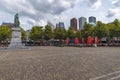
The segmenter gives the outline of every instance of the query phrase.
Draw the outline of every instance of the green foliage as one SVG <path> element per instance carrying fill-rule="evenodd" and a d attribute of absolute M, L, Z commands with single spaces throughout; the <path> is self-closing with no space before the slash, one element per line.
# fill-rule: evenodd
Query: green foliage
<path fill-rule="evenodd" d="M 120 27 L 120 23 L 118 19 L 115 19 L 113 22 L 114 26 L 119 27 Z"/>
<path fill-rule="evenodd" d="M 99 22 L 98 20 L 97 25 L 95 28 L 94 32 L 94 36 L 96 36 L 100 39 L 103 37 L 107 37 L 108 36 L 108 32 L 106 26 L 105 28 L 105 24 L 100 21 Z"/>
<path fill-rule="evenodd" d="M 116 37 L 120 37 L 120 23 L 118 19 L 115 19 L 114 22 L 107 24 L 107 27 L 109 31 L 109 37 L 111 38 Z"/>
<path fill-rule="evenodd" d="M 8 29 L 8 27 L 4 25 L 0 27 L 0 41 L 4 41 L 11 37 L 11 31 L 9 27 Z"/>
<path fill-rule="evenodd" d="M 53 38 L 53 31 L 51 27 L 52 26 L 46 25 L 45 28 L 44 32 L 44 36 L 45 40 L 49 40 Z"/>
<path fill-rule="evenodd" d="M 71 38 L 75 38 L 75 34 L 73 28 L 71 27 L 70 26 L 67 32 L 67 37 Z"/>
<path fill-rule="evenodd" d="M 58 28 L 54 29 L 54 38 L 57 39 L 65 39 L 66 37 L 66 30 L 63 28 Z"/>
<path fill-rule="evenodd" d="M 82 31 L 80 30 L 79 29 L 76 33 L 76 37 L 80 38 L 78 39 L 82 38 Z"/>
<path fill-rule="evenodd" d="M 26 33 L 22 27 L 20 27 L 21 31 L 22 36 L 21 34 L 22 37 L 21 38 L 22 40 L 26 40 Z"/>
<path fill-rule="evenodd" d="M 93 35 L 94 27 L 91 25 L 87 23 L 85 23 L 84 28 L 82 31 L 82 35 L 86 40 L 88 36 L 92 36 Z"/>
<path fill-rule="evenodd" d="M 37 26 L 34 26 L 30 32 L 29 37 L 31 40 L 38 41 L 42 38 L 42 31 L 41 27 Z"/>

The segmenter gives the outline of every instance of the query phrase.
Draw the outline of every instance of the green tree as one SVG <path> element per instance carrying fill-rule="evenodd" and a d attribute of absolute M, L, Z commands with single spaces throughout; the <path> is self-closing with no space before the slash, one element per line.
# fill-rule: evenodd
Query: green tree
<path fill-rule="evenodd" d="M 82 31 L 82 35 L 85 39 L 86 41 L 88 36 L 92 36 L 93 34 L 94 27 L 90 24 L 86 23 L 84 25 L 84 29 Z"/>
<path fill-rule="evenodd" d="M 73 28 L 71 27 L 70 26 L 67 32 L 67 37 L 71 38 L 75 38 L 75 34 Z"/>
<path fill-rule="evenodd" d="M 82 34 L 81 30 L 78 30 L 76 33 L 76 37 L 80 38 L 78 39 L 82 38 Z"/>
<path fill-rule="evenodd" d="M 46 25 L 45 28 L 44 32 L 44 36 L 45 40 L 49 40 L 53 38 L 53 31 L 51 27 L 52 26 Z"/>
<path fill-rule="evenodd" d="M 120 27 L 120 21 L 117 19 L 116 18 L 113 22 L 114 26 L 119 27 Z"/>
<path fill-rule="evenodd" d="M 11 31 L 10 28 L 4 25 L 0 27 L 0 41 L 6 41 L 4 40 L 10 39 L 11 35 Z"/>
<path fill-rule="evenodd" d="M 107 26 L 107 27 L 109 31 L 109 37 L 111 38 L 116 37 L 120 37 L 120 23 L 118 19 L 115 19 L 112 23 L 108 23 Z"/>
<path fill-rule="evenodd" d="M 21 38 L 22 40 L 26 40 L 26 33 L 22 27 L 20 27 L 21 31 Z"/>
<path fill-rule="evenodd" d="M 54 30 L 54 37 L 55 39 L 59 39 L 62 40 L 66 38 L 66 30 L 63 28 L 57 28 L 55 29 Z"/>
<path fill-rule="evenodd" d="M 42 28 L 38 26 L 34 26 L 30 32 L 29 37 L 31 40 L 38 41 L 42 38 Z"/>
<path fill-rule="evenodd" d="M 108 32 L 106 26 L 105 28 L 105 24 L 100 21 L 99 22 L 98 20 L 97 25 L 95 28 L 94 32 L 94 36 L 97 36 L 101 41 L 102 37 L 107 37 L 108 36 Z"/>

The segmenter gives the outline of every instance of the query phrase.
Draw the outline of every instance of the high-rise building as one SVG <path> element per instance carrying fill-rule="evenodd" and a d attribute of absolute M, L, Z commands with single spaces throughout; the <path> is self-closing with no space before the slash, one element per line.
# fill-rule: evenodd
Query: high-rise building
<path fill-rule="evenodd" d="M 59 24 L 57 22 L 56 24 L 56 28 L 59 28 Z"/>
<path fill-rule="evenodd" d="M 70 21 L 70 26 L 75 30 L 73 31 L 77 31 L 77 19 L 76 18 L 72 18 Z"/>
<path fill-rule="evenodd" d="M 64 22 L 60 22 L 56 24 L 56 28 L 65 28 Z"/>
<path fill-rule="evenodd" d="M 54 29 L 54 25 L 49 21 L 47 21 L 47 25 L 51 26 L 52 29 Z"/>
<path fill-rule="evenodd" d="M 89 24 L 92 24 L 90 25 L 96 26 L 96 17 L 92 16 L 90 17 L 89 18 Z"/>
<path fill-rule="evenodd" d="M 61 28 L 65 28 L 64 22 L 59 22 L 59 27 Z"/>
<path fill-rule="evenodd" d="M 87 23 L 87 19 L 84 17 L 80 17 L 79 20 L 79 29 L 84 29 L 84 25 L 86 21 Z"/>

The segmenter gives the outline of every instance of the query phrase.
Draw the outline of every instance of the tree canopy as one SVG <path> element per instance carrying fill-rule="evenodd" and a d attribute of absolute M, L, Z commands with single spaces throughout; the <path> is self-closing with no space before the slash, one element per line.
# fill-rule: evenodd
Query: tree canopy
<path fill-rule="evenodd" d="M 54 38 L 57 39 L 65 39 L 66 37 L 66 30 L 63 28 L 58 28 L 54 29 Z"/>
<path fill-rule="evenodd" d="M 51 26 L 47 25 L 45 27 L 44 34 L 44 38 L 45 40 L 49 40 L 53 38 L 53 31 Z"/>
<path fill-rule="evenodd" d="M 29 36 L 30 39 L 36 41 L 40 40 L 42 37 L 42 28 L 38 26 L 34 26 L 31 30 Z"/>
<path fill-rule="evenodd" d="M 0 41 L 4 41 L 11 37 L 11 32 L 10 28 L 4 25 L 0 27 Z"/>
<path fill-rule="evenodd" d="M 71 27 L 70 26 L 67 32 L 67 37 L 71 38 L 75 38 L 75 34 L 73 28 Z"/>

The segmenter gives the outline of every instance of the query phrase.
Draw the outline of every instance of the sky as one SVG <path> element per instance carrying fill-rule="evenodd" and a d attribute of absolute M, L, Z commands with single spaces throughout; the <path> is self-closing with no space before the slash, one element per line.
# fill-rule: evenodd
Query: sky
<path fill-rule="evenodd" d="M 65 23 L 66 30 L 70 25 L 70 19 L 75 17 L 76 18 L 78 19 L 79 18 L 82 16 L 87 18 L 87 19 L 91 16 L 95 16 L 99 22 L 100 21 L 101 21 L 106 23 L 111 22 L 116 18 L 120 19 L 120 0 L 1 0 L 0 5 L 0 24 L 2 24 L 2 22 L 13 23 L 14 21 L 14 16 L 17 12 L 19 15 L 20 21 L 22 28 L 24 28 L 26 30 L 33 28 L 31 27 L 36 25 L 41 26 L 43 26 L 47 24 L 47 21 L 49 21 L 54 24 L 54 25 L 60 21 Z"/>

